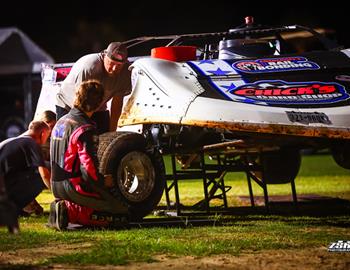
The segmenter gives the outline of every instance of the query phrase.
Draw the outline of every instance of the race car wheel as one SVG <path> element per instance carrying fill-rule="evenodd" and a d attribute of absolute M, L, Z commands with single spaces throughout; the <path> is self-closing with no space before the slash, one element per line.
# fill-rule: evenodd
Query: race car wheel
<path fill-rule="evenodd" d="M 264 182 L 267 184 L 278 184 L 289 183 L 295 179 L 299 171 L 301 163 L 301 156 L 299 150 L 285 148 L 278 151 L 270 152 L 265 152 L 260 155 L 258 162 L 262 167 L 264 178 Z M 261 178 L 262 174 L 257 173 L 253 173 L 257 175 Z"/>
<path fill-rule="evenodd" d="M 113 174 L 114 186 L 110 192 L 129 207 L 129 216 L 131 220 L 137 220 L 142 218 L 151 212 L 158 204 L 162 196 L 165 186 L 165 172 L 163 160 L 158 151 L 146 149 L 146 142 L 143 136 L 136 133 L 126 132 L 114 132 L 100 135 L 98 154 L 100 162 L 100 172 L 103 174 Z"/>
<path fill-rule="evenodd" d="M 25 124 L 23 119 L 19 117 L 8 117 L 4 122 L 1 128 L 4 132 L 5 139 L 8 138 L 15 137 L 19 135 L 25 131 Z"/>
<path fill-rule="evenodd" d="M 350 169 L 350 142 L 342 142 L 344 143 L 339 143 L 332 147 L 332 154 L 333 158 L 337 164 L 343 168 L 348 169 Z"/>

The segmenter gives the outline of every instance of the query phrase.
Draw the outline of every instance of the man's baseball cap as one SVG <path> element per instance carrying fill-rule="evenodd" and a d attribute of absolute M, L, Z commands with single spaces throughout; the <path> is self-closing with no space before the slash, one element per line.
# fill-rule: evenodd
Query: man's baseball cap
<path fill-rule="evenodd" d="M 106 56 L 110 58 L 112 60 L 118 62 L 125 62 L 127 59 L 127 54 L 128 56 L 127 49 L 127 48 L 123 43 L 119 42 L 113 42 L 111 43 L 110 43 L 105 51 Z"/>

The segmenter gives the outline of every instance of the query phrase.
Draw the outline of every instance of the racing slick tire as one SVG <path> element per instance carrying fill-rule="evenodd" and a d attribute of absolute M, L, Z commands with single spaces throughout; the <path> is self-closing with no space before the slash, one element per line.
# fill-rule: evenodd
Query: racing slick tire
<path fill-rule="evenodd" d="M 343 168 L 348 169 L 350 169 L 350 142 L 343 142 L 337 144 L 332 147 L 332 155 L 334 160 L 337 164 Z"/>
<path fill-rule="evenodd" d="M 26 130 L 24 121 L 22 118 L 14 116 L 7 118 L 2 125 L 1 128 L 3 130 L 4 134 L 4 139 L 5 139 L 18 136 L 24 132 Z"/>
<path fill-rule="evenodd" d="M 158 151 L 154 149 L 150 150 L 146 148 L 146 141 L 143 136 L 137 133 L 129 132 L 109 132 L 99 136 L 98 157 L 100 161 L 99 168 L 100 172 L 105 175 L 110 174 L 113 176 L 114 186 L 111 190 L 112 194 L 128 206 L 129 220 L 138 220 L 149 214 L 158 204 L 162 196 L 165 186 L 165 172 L 164 163 L 162 157 Z"/>
<path fill-rule="evenodd" d="M 299 150 L 288 148 L 283 148 L 278 151 L 270 152 L 265 152 L 261 154 L 260 159 L 260 164 L 261 162 L 264 178 L 264 182 L 267 184 L 280 184 L 289 183 L 295 179 L 299 171 L 301 164 L 301 155 Z"/>

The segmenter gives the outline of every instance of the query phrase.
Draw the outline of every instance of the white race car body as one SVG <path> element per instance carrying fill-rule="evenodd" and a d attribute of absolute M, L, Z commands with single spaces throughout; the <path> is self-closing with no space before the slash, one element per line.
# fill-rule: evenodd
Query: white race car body
<path fill-rule="evenodd" d="M 304 148 L 337 148 L 337 156 L 341 155 L 350 156 L 340 149 L 348 149 L 350 138 L 350 49 L 342 49 L 311 29 L 299 26 L 289 26 L 274 28 L 256 27 L 247 25 L 226 32 L 138 38 L 126 42 L 131 50 L 134 44 L 144 44 L 150 41 L 171 40 L 166 46 L 153 48 L 151 56 L 130 57 L 132 72 L 133 91 L 124 102 L 124 108 L 118 123 L 120 130 L 136 131 L 143 134 L 165 151 L 169 150 L 169 134 L 177 136 L 177 145 L 190 150 L 194 142 L 202 141 L 196 147 L 200 147 L 208 143 L 217 143 L 240 139 L 248 141 L 250 145 Z M 46 109 L 54 110 L 55 96 L 60 82 L 68 73 L 72 64 L 44 65 L 43 74 L 43 86 L 36 113 Z M 285 46 L 284 32 L 291 33 L 305 31 L 319 39 L 324 48 L 315 50 L 306 50 L 300 53 Z M 203 136 L 210 139 L 201 140 Z"/>
<path fill-rule="evenodd" d="M 152 124 L 157 123 L 194 126 L 225 129 L 229 131 L 239 131 L 301 136 L 350 139 L 350 111 L 348 87 L 349 83 L 348 78 L 341 72 L 332 78 L 324 80 L 322 73 L 317 81 L 307 79 L 309 68 L 310 61 L 301 56 L 293 56 L 292 61 L 290 57 L 277 57 L 246 61 L 256 63 L 268 60 L 285 68 L 287 64 L 291 65 L 301 59 L 306 68 L 300 67 L 285 71 L 285 75 L 278 74 L 273 79 L 261 80 L 263 72 L 259 72 L 259 76 L 253 83 L 247 82 L 237 70 L 237 61 L 233 63 L 227 60 L 216 59 L 205 61 L 193 61 L 181 63 L 161 59 L 149 58 L 139 59 L 133 63 L 133 92 L 125 106 L 118 125 L 123 126 L 138 124 Z M 299 81 L 287 82 L 285 78 L 291 74 L 300 73 L 301 69 L 304 73 L 304 79 Z M 316 69 L 321 69 L 319 64 L 312 62 Z M 345 53 L 339 52 L 345 58 L 349 58 Z M 271 70 L 267 71 L 268 75 L 272 74 Z M 280 72 L 275 66 L 275 72 Z"/>
<path fill-rule="evenodd" d="M 130 215 L 141 217 L 149 213 L 158 203 L 166 186 L 165 179 L 176 181 L 182 177 L 186 179 L 207 178 L 204 155 L 215 156 L 217 161 L 215 177 L 221 179 L 222 172 L 242 170 L 263 187 L 268 183 L 293 183 L 300 167 L 301 159 L 300 150 L 306 149 L 310 150 L 330 149 L 337 164 L 350 170 L 350 49 L 343 49 L 312 29 L 299 26 L 288 26 L 273 28 L 249 24 L 225 32 L 138 38 L 124 42 L 128 45 L 132 72 L 132 93 L 125 98 L 122 113 L 119 119 L 117 131 L 100 135 L 99 151 L 100 167 L 102 174 L 113 174 L 116 185 L 116 196 L 130 206 Z M 37 114 L 44 110 L 55 110 L 55 97 L 60 83 L 68 73 L 72 64 L 43 65 L 43 85 L 36 112 Z M 290 34 L 298 35 L 306 31 L 320 42 L 314 49 L 299 50 L 300 44 L 288 44 Z M 135 58 L 132 53 L 133 46 L 161 40 L 168 40 L 161 46 L 152 46 L 151 57 L 147 53 Z M 194 163 L 200 163 L 201 169 L 189 176 L 185 172 L 177 170 L 175 158 L 181 163 L 184 171 Z M 165 176 L 164 165 L 161 156 L 171 154 L 173 174 Z M 221 189 L 224 194 L 227 190 L 222 183 Z"/>

